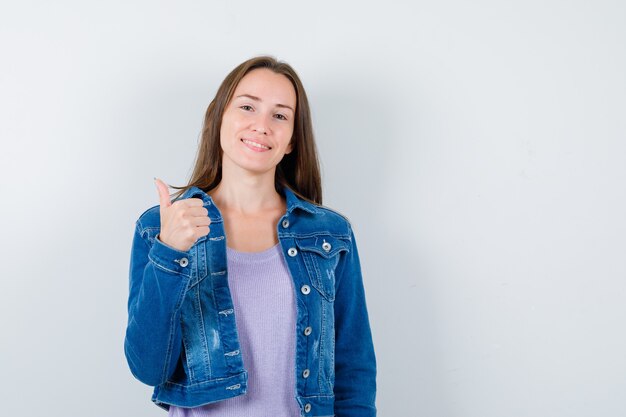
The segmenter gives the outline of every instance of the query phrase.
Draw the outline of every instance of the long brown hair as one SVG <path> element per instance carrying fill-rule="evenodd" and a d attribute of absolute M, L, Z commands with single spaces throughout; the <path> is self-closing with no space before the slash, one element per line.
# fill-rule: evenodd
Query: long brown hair
<path fill-rule="evenodd" d="M 215 97 L 210 103 L 206 112 L 194 169 L 188 184 L 183 187 L 169 186 L 179 190 L 175 194 L 175 200 L 190 187 L 195 186 L 207 192 L 211 190 L 220 183 L 222 174 L 222 151 L 220 143 L 220 130 L 224 111 L 231 99 L 238 84 L 247 73 L 258 68 L 267 68 L 278 74 L 282 74 L 290 80 L 296 92 L 296 107 L 291 152 L 285 155 L 276 168 L 275 179 L 275 188 L 279 193 L 281 186 L 287 186 L 302 198 L 316 204 L 322 205 L 322 194 L 320 168 L 313 131 L 309 103 L 303 86 L 296 72 L 290 65 L 271 56 L 256 56 L 240 64 L 228 74 L 220 86 Z"/>

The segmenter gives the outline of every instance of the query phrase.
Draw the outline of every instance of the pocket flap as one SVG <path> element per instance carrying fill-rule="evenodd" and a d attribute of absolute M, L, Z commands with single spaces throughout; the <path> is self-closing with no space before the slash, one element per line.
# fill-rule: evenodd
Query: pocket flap
<path fill-rule="evenodd" d="M 318 235 L 313 237 L 296 238 L 296 244 L 300 250 L 305 251 L 314 252 L 326 258 L 330 258 L 334 256 L 339 252 L 343 250 L 348 252 L 349 248 L 348 243 L 343 239 L 335 237 L 331 235 Z"/>

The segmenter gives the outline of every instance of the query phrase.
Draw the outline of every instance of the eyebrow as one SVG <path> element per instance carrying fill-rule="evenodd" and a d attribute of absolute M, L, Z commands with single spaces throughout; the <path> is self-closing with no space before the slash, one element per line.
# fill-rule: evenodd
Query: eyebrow
<path fill-rule="evenodd" d="M 261 102 L 263 101 L 258 97 L 251 95 L 247 94 L 243 94 L 238 96 L 235 98 L 246 97 L 247 97 L 253 100 Z M 290 106 L 283 104 L 278 103 L 277 102 L 276 107 L 286 108 L 289 109 L 293 112 L 295 113 L 295 112 Z"/>

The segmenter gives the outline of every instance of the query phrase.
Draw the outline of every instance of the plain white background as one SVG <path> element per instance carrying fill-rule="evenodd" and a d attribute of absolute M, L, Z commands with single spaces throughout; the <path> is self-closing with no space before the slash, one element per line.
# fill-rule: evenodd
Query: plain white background
<path fill-rule="evenodd" d="M 475 1 L 410 2 L 110 1 L 3 2 L 0 8 L 0 162 L 2 255 L 0 385 L 2 416 L 166 416 L 150 399 L 152 389 L 131 377 L 123 352 L 130 246 L 134 222 L 143 210 L 158 203 L 153 177 L 184 186 L 191 171 L 205 110 L 225 75 L 241 61 L 263 53 L 291 63 L 300 75 L 310 98 L 322 165 L 326 205 L 345 213 L 352 221 L 358 241 L 379 368 L 377 404 L 380 416 L 426 416 L 431 417 L 626 416 L 626 261 L 626 143 L 626 8 L 621 1 Z"/>

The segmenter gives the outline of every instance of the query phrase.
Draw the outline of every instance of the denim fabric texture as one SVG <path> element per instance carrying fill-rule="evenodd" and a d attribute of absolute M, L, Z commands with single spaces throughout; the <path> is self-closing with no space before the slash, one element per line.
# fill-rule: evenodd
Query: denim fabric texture
<path fill-rule="evenodd" d="M 154 387 L 152 402 L 168 411 L 170 405 L 194 407 L 246 394 L 247 373 L 242 360 L 232 298 L 229 290 L 226 251 L 227 247 L 222 216 L 211 197 L 195 185 L 178 198 L 201 198 L 211 220 L 209 235 L 200 238 L 188 251 L 178 251 L 157 239 L 160 229 L 160 210 L 158 204 L 143 212 L 136 221 L 131 253 L 129 275 L 128 320 L 124 344 L 125 355 L 132 374 L 143 383 Z M 336 211 L 300 199 L 286 186 L 280 190 L 286 200 L 287 210 L 277 223 L 279 245 L 294 283 L 297 309 L 296 325 L 295 396 L 303 416 L 372 417 L 376 415 L 376 363 L 355 236 L 348 220 Z"/>

